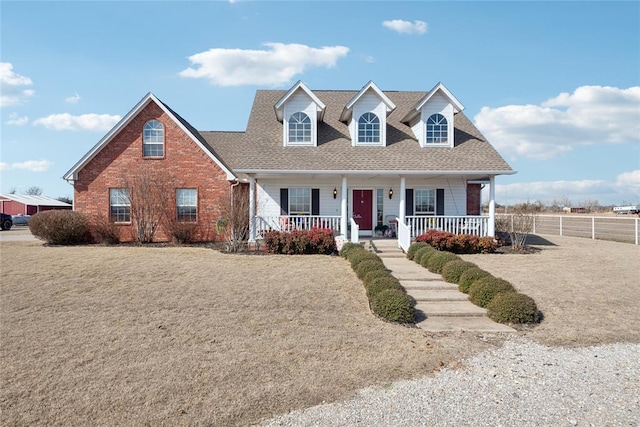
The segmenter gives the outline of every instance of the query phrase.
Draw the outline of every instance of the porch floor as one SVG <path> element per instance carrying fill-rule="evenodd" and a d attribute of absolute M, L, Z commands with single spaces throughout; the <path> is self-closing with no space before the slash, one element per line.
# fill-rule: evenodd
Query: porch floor
<path fill-rule="evenodd" d="M 397 239 L 376 238 L 368 240 L 367 246 L 380 257 L 393 276 L 397 278 L 410 296 L 416 300 L 416 325 L 422 329 L 431 332 L 449 332 L 460 331 L 483 332 L 516 332 L 513 328 L 494 322 L 486 316 L 486 310 L 471 303 L 468 299 L 467 295 L 459 291 L 457 285 L 445 282 L 439 274 L 432 273 L 423 267 L 406 258 L 402 250 L 398 248 Z"/>

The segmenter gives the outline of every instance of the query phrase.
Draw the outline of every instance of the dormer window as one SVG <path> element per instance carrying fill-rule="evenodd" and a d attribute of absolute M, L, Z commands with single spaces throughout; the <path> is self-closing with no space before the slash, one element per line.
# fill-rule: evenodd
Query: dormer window
<path fill-rule="evenodd" d="M 380 121 L 377 115 L 370 112 L 361 115 L 358 121 L 358 143 L 372 143 L 376 144 L 380 143 Z"/>
<path fill-rule="evenodd" d="M 289 143 L 312 143 L 312 127 L 311 120 L 308 115 L 302 112 L 296 112 L 290 117 L 288 122 L 289 130 Z"/>
<path fill-rule="evenodd" d="M 448 141 L 448 123 L 446 118 L 441 114 L 437 113 L 432 115 L 427 119 L 426 128 L 426 144 L 446 144 Z"/>
<path fill-rule="evenodd" d="M 150 120 L 144 125 L 143 134 L 143 157 L 164 157 L 164 127 L 160 121 L 156 120 Z"/>

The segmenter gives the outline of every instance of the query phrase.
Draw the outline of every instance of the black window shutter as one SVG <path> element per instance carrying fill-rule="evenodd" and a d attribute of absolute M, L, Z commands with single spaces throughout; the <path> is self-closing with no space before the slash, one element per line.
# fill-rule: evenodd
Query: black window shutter
<path fill-rule="evenodd" d="M 445 192 L 444 194 L 444 189 L 436 189 L 436 215 L 440 216 L 444 215 L 445 205 L 444 200 Z"/>
<path fill-rule="evenodd" d="M 405 194 L 405 206 L 406 216 L 410 216 L 414 215 L 414 204 L 413 189 L 406 189 Z"/>
<path fill-rule="evenodd" d="M 311 215 L 320 215 L 320 190 L 318 189 L 312 189 L 311 192 Z"/>
<path fill-rule="evenodd" d="M 281 188 L 280 191 L 280 197 L 281 215 L 288 215 L 288 208 L 289 210 L 288 201 L 288 188 Z"/>

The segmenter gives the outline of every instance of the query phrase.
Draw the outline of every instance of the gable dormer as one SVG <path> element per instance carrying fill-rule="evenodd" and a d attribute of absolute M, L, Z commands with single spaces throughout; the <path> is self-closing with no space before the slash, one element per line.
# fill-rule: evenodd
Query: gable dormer
<path fill-rule="evenodd" d="M 347 124 L 352 142 L 352 146 L 386 146 L 386 139 L 387 117 L 396 107 L 394 103 L 370 80 L 345 106 L 339 119 Z"/>
<path fill-rule="evenodd" d="M 317 123 L 323 120 L 324 114 L 326 107 L 320 100 L 302 81 L 298 81 L 274 106 L 277 119 L 283 123 L 283 146 L 317 146 Z"/>
<path fill-rule="evenodd" d="M 454 147 L 454 115 L 465 108 L 451 93 L 442 83 L 438 83 L 431 91 L 417 103 L 401 121 L 410 126 L 421 147 Z"/>

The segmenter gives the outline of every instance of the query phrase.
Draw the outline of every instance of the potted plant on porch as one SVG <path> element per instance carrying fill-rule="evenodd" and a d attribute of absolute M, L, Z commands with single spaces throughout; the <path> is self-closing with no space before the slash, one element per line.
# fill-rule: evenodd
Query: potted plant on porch
<path fill-rule="evenodd" d="M 389 226 L 384 224 L 380 224 L 376 226 L 374 230 L 377 237 L 381 237 L 384 236 L 389 228 Z"/>

